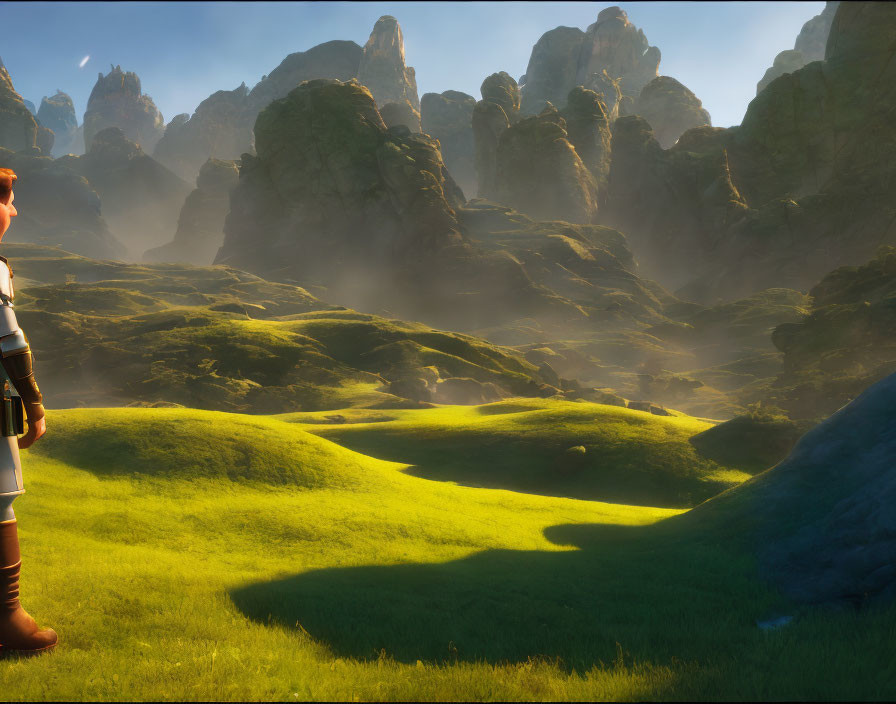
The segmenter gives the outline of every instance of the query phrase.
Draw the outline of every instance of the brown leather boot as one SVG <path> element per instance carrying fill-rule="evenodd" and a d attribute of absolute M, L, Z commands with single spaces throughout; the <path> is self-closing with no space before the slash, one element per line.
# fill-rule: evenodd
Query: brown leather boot
<path fill-rule="evenodd" d="M 50 649 L 57 644 L 57 634 L 51 629 L 39 629 L 35 621 L 19 604 L 19 578 L 21 563 L 16 519 L 10 521 L 0 522 L 0 651 L 40 651 Z"/>

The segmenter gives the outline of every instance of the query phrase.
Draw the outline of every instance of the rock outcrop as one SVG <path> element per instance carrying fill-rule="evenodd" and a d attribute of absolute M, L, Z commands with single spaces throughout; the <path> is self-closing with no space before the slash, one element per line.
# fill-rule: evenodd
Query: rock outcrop
<path fill-rule="evenodd" d="M 501 134 L 497 144 L 496 163 L 495 199 L 537 219 L 560 220 L 576 223 L 594 222 L 598 209 L 598 197 L 597 184 L 569 141 L 565 121 L 553 106 L 548 106 L 537 116 L 524 118 L 510 127 Z"/>
<path fill-rule="evenodd" d="M 420 113 L 416 111 L 406 102 L 395 103 L 394 101 L 383 105 L 379 108 L 382 118 L 387 127 L 404 127 L 413 133 L 417 133 L 421 132 L 421 118 Z"/>
<path fill-rule="evenodd" d="M 499 139 L 506 129 L 518 119 L 521 98 L 518 84 L 510 75 L 503 71 L 488 76 L 481 86 L 482 100 L 475 104 L 471 122 L 474 141 L 475 163 L 478 187 L 477 196 L 484 198 L 494 197 L 497 191 L 496 172 L 496 156 Z"/>
<path fill-rule="evenodd" d="M 710 115 L 702 106 L 702 102 L 686 87 L 675 79 L 667 76 L 659 76 L 647 84 L 634 102 L 632 109 L 633 113 L 643 117 L 652 127 L 657 140 L 664 149 L 671 147 L 683 133 L 692 128 L 712 125 Z"/>
<path fill-rule="evenodd" d="M 23 102 L 28 109 L 33 115 L 37 116 L 37 109 L 33 102 L 23 98 Z"/>
<path fill-rule="evenodd" d="M 25 104 L 21 96 L 15 90 L 10 75 L 0 59 L 0 147 L 13 151 L 17 151 L 31 149 L 37 146 L 38 138 L 38 123 L 35 117 Z"/>
<path fill-rule="evenodd" d="M 200 103 L 193 115 L 176 116 L 169 124 L 153 152 L 154 158 L 189 182 L 194 181 L 202 165 L 210 158 L 222 160 L 236 160 L 242 153 L 254 151 L 253 127 L 259 112 L 274 100 L 282 98 L 303 81 L 321 78 L 348 80 L 357 75 L 362 53 L 361 47 L 354 42 L 337 40 L 323 43 L 305 51 L 292 53 L 250 90 L 244 84 L 233 90 L 219 90 Z"/>
<path fill-rule="evenodd" d="M 172 242 L 146 252 L 142 260 L 150 262 L 177 262 L 208 266 L 213 262 L 224 239 L 223 229 L 225 219 L 230 207 L 230 194 L 238 183 L 239 173 L 236 162 L 210 159 L 201 168 L 196 183 L 196 188 L 187 198 L 180 212 L 176 234 Z"/>
<path fill-rule="evenodd" d="M 603 222 L 627 233 L 644 268 L 662 284 L 675 288 L 687 284 L 681 294 L 695 300 L 735 299 L 766 288 L 782 287 L 805 290 L 834 267 L 867 261 L 881 244 L 896 243 L 896 143 L 892 113 L 896 104 L 896 67 L 891 60 L 891 37 L 896 24 L 896 7 L 887 3 L 841 3 L 834 18 L 825 61 L 813 63 L 775 80 L 751 102 L 741 126 L 725 130 L 703 127 L 686 132 L 674 147 L 664 153 L 639 117 L 620 118 L 615 127 L 608 203 Z"/>
<path fill-rule="evenodd" d="M 201 167 L 210 158 L 233 160 L 248 150 L 252 141 L 252 127 L 254 116 L 249 106 L 249 92 L 245 83 L 231 91 L 218 91 L 200 103 L 192 117 L 180 114 L 169 123 L 162 138 L 158 143 L 153 153 L 154 158 L 185 180 L 194 182 Z"/>
<path fill-rule="evenodd" d="M 765 401 L 786 410 L 792 418 L 817 420 L 830 414 L 857 396 L 863 389 L 896 371 L 896 248 L 883 246 L 874 259 L 860 267 L 841 267 L 826 276 L 810 290 L 812 304 L 801 320 L 779 325 L 773 332 L 772 341 L 784 356 L 784 369 L 767 391 Z"/>
<path fill-rule="evenodd" d="M 127 138 L 139 144 L 146 152 L 151 153 L 164 133 L 165 125 L 162 115 L 156 107 L 150 96 L 142 93 L 140 79 L 135 73 L 122 71 L 120 66 L 114 66 L 106 76 L 100 73 L 88 101 L 87 109 L 84 115 L 83 126 L 85 147 L 89 151 L 95 135 L 108 127 L 116 127 L 122 130 Z"/>
<path fill-rule="evenodd" d="M 172 172 L 144 153 L 140 146 L 127 138 L 122 130 L 116 127 L 109 127 L 95 135 L 90 148 L 84 156 L 63 156 L 57 161 L 86 178 L 102 200 L 103 213 L 113 233 L 128 249 L 127 257 L 138 259 L 147 248 L 169 241 L 177 225 L 177 218 L 185 199 L 192 189 Z"/>
<path fill-rule="evenodd" d="M 593 91 L 580 86 L 571 90 L 566 98 L 566 107 L 560 112 L 566 123 L 568 139 L 575 149 L 577 154 L 593 177 L 597 187 L 598 201 L 602 202 L 606 194 L 611 158 L 611 136 L 610 123 L 605 104 L 600 100 L 600 96 Z"/>
<path fill-rule="evenodd" d="M 475 152 L 472 126 L 473 112 L 477 101 L 472 96 L 457 91 L 446 91 L 440 94 L 432 93 L 425 93 L 421 100 L 421 113 L 422 131 L 438 140 L 443 160 L 449 172 L 467 196 L 473 196 L 476 192 Z"/>
<path fill-rule="evenodd" d="M 357 75 L 359 82 L 368 88 L 380 108 L 388 103 L 406 104 L 419 114 L 420 107 L 414 69 L 405 65 L 405 55 L 402 31 L 396 19 L 387 15 L 378 19 L 363 50 Z"/>
<path fill-rule="evenodd" d="M 833 0 L 825 3 L 825 8 L 820 14 L 807 21 L 803 26 L 795 42 L 794 49 L 801 52 L 807 63 L 824 59 L 826 47 L 834 17 L 840 4 L 839 0 Z"/>
<path fill-rule="evenodd" d="M 585 35 L 581 29 L 561 26 L 547 32 L 540 38 L 533 48 L 521 89 L 521 112 L 526 115 L 540 114 L 548 101 L 554 105 L 563 105 L 570 91 L 578 85 L 579 62 Z"/>
<path fill-rule="evenodd" d="M 244 154 L 239 185 L 233 193 L 225 228 L 225 240 L 215 262 L 227 263 L 280 280 L 292 280 L 314 291 L 326 292 L 330 300 L 367 310 L 387 309 L 412 318 L 464 329 L 507 318 L 508 310 L 556 315 L 559 311 L 579 318 L 582 314 L 531 283 L 517 260 L 505 253 L 479 253 L 464 239 L 455 213 L 463 198 L 441 161 L 436 141 L 428 136 L 386 127 L 368 90 L 356 81 L 317 80 L 304 83 L 282 100 L 274 102 L 260 114 L 255 127 L 257 158 Z"/>
<path fill-rule="evenodd" d="M 559 27 L 545 34 L 536 44 L 531 55 L 523 88 L 523 111 L 527 114 L 539 113 L 547 101 L 553 103 L 564 98 L 572 88 L 579 85 L 602 94 L 612 120 L 619 114 L 617 105 L 623 97 L 635 99 L 647 83 L 656 78 L 661 56 L 659 49 L 650 45 L 642 32 L 629 21 L 625 12 L 618 7 L 609 7 L 600 12 L 596 22 L 583 32 L 575 28 Z"/>
<path fill-rule="evenodd" d="M 84 154 L 83 132 L 78 125 L 72 98 L 58 89 L 56 94 L 51 97 L 43 97 L 37 116 L 40 124 L 53 131 L 55 138 L 51 156 L 56 157 L 71 153 L 77 155 Z"/>
<path fill-rule="evenodd" d="M 101 213 L 100 199 L 85 178 L 61 163 L 48 157 L 36 156 L 24 152 L 16 153 L 0 148 L 0 168 L 12 168 L 18 176 L 15 188 L 16 203 L 18 214 L 4 238 L 4 242 L 21 242 L 57 246 L 70 252 L 103 259 L 117 259 L 125 255 L 125 248 L 111 233 Z"/>
<path fill-rule="evenodd" d="M 812 18 L 804 24 L 795 42 L 794 49 L 780 52 L 775 58 L 772 67 L 768 69 L 757 85 L 757 94 L 776 78 L 787 73 L 791 73 L 811 62 L 823 60 L 825 56 L 825 50 L 834 16 L 840 1 L 828 1 L 822 13 Z"/>

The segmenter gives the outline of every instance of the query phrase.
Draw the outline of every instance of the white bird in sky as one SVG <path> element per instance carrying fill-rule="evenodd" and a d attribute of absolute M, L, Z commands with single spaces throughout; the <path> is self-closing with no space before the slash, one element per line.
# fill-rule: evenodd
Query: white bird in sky
<path fill-rule="evenodd" d="M 81 60 L 79 64 L 79 68 L 84 68 L 84 67 L 87 63 L 91 57 L 88 55 Z"/>

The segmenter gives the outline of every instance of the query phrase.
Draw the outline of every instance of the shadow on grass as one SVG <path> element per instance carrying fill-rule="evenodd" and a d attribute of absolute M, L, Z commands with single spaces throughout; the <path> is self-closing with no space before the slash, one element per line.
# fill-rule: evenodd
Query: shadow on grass
<path fill-rule="evenodd" d="M 756 638 L 754 620 L 764 608 L 762 598 L 745 598 L 754 587 L 752 563 L 708 542 L 682 541 L 680 527 L 674 519 L 647 527 L 595 525 L 562 525 L 549 528 L 544 533 L 553 543 L 578 547 L 567 551 L 488 550 L 446 563 L 323 569 L 237 589 L 230 594 L 238 609 L 256 621 L 304 629 L 315 639 L 327 643 L 338 656 L 372 659 L 384 652 L 397 660 L 522 662 L 535 655 L 561 660 L 565 667 L 578 671 L 617 660 L 619 645 L 636 658 L 668 663 L 671 658 L 687 659 L 738 647 L 739 637 Z"/>

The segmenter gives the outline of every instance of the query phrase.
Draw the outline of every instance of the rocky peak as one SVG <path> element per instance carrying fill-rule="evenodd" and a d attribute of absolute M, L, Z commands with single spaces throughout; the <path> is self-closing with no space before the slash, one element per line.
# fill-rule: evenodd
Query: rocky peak
<path fill-rule="evenodd" d="M 135 73 L 122 71 L 120 66 L 113 66 L 108 74 L 99 73 L 97 81 L 91 93 L 84 117 L 84 133 L 85 145 L 90 149 L 90 144 L 96 134 L 107 127 L 119 127 L 131 139 L 141 144 L 147 151 L 151 151 L 162 136 L 165 127 L 163 117 L 155 105 L 150 96 L 142 94 L 140 79 Z"/>
<path fill-rule="evenodd" d="M 52 153 L 53 157 L 71 153 L 79 154 L 84 152 L 83 135 L 78 125 L 73 102 L 69 95 L 57 89 L 57 93 L 51 97 L 43 97 L 37 116 L 41 124 L 54 132 L 55 138 Z"/>
<path fill-rule="evenodd" d="M 400 26 L 395 18 L 387 15 L 381 17 L 376 23 L 364 48 L 358 71 L 358 80 L 369 89 L 379 107 L 387 103 L 398 103 L 407 102 L 418 114 L 420 107 L 414 69 L 405 65 L 405 55 L 403 37 Z"/>

